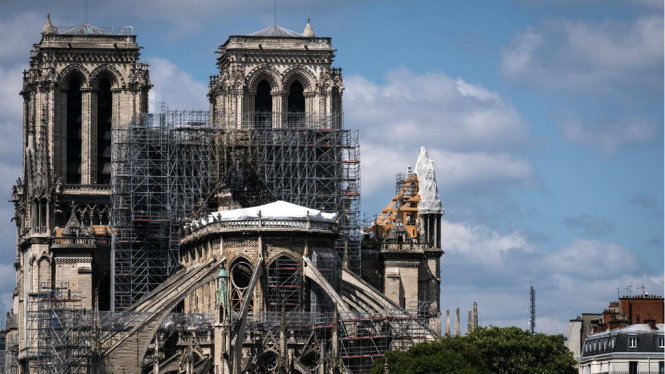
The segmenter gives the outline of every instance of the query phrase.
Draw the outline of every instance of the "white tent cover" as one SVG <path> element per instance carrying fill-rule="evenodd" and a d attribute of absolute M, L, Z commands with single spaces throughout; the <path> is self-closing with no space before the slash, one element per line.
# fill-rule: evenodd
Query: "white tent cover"
<path fill-rule="evenodd" d="M 205 218 L 196 222 L 197 226 L 203 226 L 210 222 L 223 221 L 257 220 L 260 218 L 264 220 L 306 220 L 308 216 L 310 220 L 322 222 L 336 222 L 337 214 L 333 213 L 328 213 L 279 200 L 265 205 L 246 208 L 215 212 L 210 214 Z"/>

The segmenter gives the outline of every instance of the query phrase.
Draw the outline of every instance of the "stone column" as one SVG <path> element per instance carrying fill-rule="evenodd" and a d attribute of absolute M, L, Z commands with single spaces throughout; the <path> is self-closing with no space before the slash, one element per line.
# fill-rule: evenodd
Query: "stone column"
<path fill-rule="evenodd" d="M 446 310 L 445 329 L 445 335 L 446 337 L 450 337 L 451 333 L 450 326 L 450 310 L 448 309 Z"/>
<path fill-rule="evenodd" d="M 47 102 L 47 111 L 48 115 L 47 120 L 47 132 L 48 152 L 49 157 L 48 164 L 48 168 L 52 173 L 55 169 L 54 152 L 54 148 L 56 121 L 56 108 L 55 103 L 56 95 L 60 92 L 56 92 L 55 85 L 52 81 L 48 83 Z"/>
<path fill-rule="evenodd" d="M 478 327 L 478 307 L 477 302 L 474 302 L 473 305 L 473 328 Z"/>
<path fill-rule="evenodd" d="M 285 118 L 287 111 L 286 102 L 287 104 L 287 97 L 288 93 L 284 91 L 277 90 L 273 90 L 271 93 L 273 101 L 272 104 L 273 117 L 273 121 L 272 128 L 280 128 L 285 127 L 287 118 Z"/>
<path fill-rule="evenodd" d="M 255 103 L 257 91 L 255 90 L 249 90 L 246 99 L 246 110 L 244 116 L 247 121 L 251 122 L 251 127 L 256 127 L 256 120 Z"/>
<path fill-rule="evenodd" d="M 84 144 L 87 141 L 89 149 L 89 160 L 81 160 L 85 164 L 87 161 L 89 164 L 89 183 L 93 184 L 97 182 L 97 168 L 101 166 L 98 165 L 97 151 L 98 145 L 98 110 L 98 96 L 99 90 L 93 89 L 90 94 L 90 106 L 89 138 L 83 140 Z"/>
<path fill-rule="evenodd" d="M 319 119 L 319 120 L 323 119 L 323 114 L 321 113 L 315 113 L 315 107 L 314 103 L 315 99 L 315 92 L 311 91 L 306 91 L 308 92 L 304 92 L 305 102 L 305 111 L 306 115 L 310 116 L 315 115 L 315 119 Z"/>
<path fill-rule="evenodd" d="M 236 122 L 236 128 L 241 128 L 243 119 L 243 111 L 248 108 L 243 107 L 243 89 L 233 89 L 232 92 L 231 102 L 232 106 L 230 109 L 232 113 L 234 113 L 235 118 Z"/>
<path fill-rule="evenodd" d="M 455 337 L 460 336 L 460 311 L 459 307 L 457 307 L 455 313 L 455 328 L 454 335 Z"/>
<path fill-rule="evenodd" d="M 473 323 L 472 311 L 470 310 L 468 311 L 467 320 L 467 334 L 471 332 L 473 328 Z"/>
<path fill-rule="evenodd" d="M 82 87 L 81 90 L 82 94 L 81 127 L 81 139 L 82 143 L 81 148 L 81 184 L 88 184 L 92 183 L 93 159 L 95 159 L 92 148 L 93 138 L 96 140 L 96 132 L 92 122 L 94 117 L 93 102 L 93 90 L 89 87 Z"/>

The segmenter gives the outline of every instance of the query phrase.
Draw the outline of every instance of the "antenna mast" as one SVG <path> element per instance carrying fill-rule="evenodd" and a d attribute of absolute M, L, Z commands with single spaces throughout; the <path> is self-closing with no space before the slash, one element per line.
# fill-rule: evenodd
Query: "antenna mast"
<path fill-rule="evenodd" d="M 531 334 L 535 333 L 536 316 L 535 297 L 535 290 L 531 283 L 530 290 L 530 318 L 529 325 Z"/>

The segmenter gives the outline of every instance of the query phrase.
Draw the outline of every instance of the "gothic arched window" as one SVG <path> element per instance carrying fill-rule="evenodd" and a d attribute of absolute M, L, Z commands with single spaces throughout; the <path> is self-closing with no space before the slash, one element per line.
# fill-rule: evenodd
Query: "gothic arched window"
<path fill-rule="evenodd" d="M 99 84 L 97 100 L 97 153 L 96 157 L 97 175 L 97 183 L 102 184 L 111 184 L 111 139 L 112 117 L 112 99 L 111 84 L 110 80 L 106 78 L 102 78 Z"/>
<path fill-rule="evenodd" d="M 297 80 L 290 85 L 287 106 L 288 123 L 289 127 L 300 127 L 304 125 L 305 111 L 305 105 L 304 86 Z"/>
<path fill-rule="evenodd" d="M 266 80 L 262 80 L 257 86 L 254 107 L 256 127 L 272 127 L 272 112 L 273 110 L 272 105 L 271 86 Z"/>
<path fill-rule="evenodd" d="M 239 259 L 231 266 L 230 273 L 231 292 L 230 299 L 231 308 L 234 312 L 240 310 L 245 297 L 253 297 L 247 293 L 248 286 L 249 287 L 253 271 L 251 265 L 245 259 Z M 253 299 L 251 299 L 249 309 L 253 311 Z"/>
<path fill-rule="evenodd" d="M 81 128 L 82 106 L 81 79 L 75 76 L 70 79 L 67 92 L 66 137 L 66 183 L 71 184 L 81 184 L 81 163 L 82 159 L 81 155 L 82 147 Z"/>

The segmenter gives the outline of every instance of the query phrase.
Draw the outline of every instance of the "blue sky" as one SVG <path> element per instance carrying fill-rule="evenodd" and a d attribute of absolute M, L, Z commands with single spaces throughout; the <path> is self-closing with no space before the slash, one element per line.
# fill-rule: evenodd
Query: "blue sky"
<path fill-rule="evenodd" d="M 436 163 L 441 195 L 445 206 L 442 309 L 469 308 L 477 300 L 482 324 L 527 326 L 529 281 L 537 288 L 537 331 L 565 333 L 568 320 L 583 312 L 600 311 L 631 283 L 634 291 L 642 284 L 649 292 L 663 295 L 663 2 L 658 0 L 542 0 L 466 1 L 278 0 L 277 24 L 301 32 L 308 16 L 318 36 L 331 36 L 338 51 L 335 65 L 344 68 L 345 86 L 344 104 L 346 127 L 361 130 L 363 213 L 376 214 L 390 200 L 395 174 L 414 164 L 420 144 L 427 146 Z M 89 0 L 88 22 L 99 26 L 132 25 L 143 48 L 142 59 L 151 63 L 152 107 L 164 100 L 173 109 L 205 109 L 208 76 L 216 73 L 214 50 L 230 35 L 252 32 L 273 24 L 272 0 L 198 0 L 194 1 L 158 0 L 101 2 Z M 0 276 L 1 308 L 7 310 L 13 285 L 14 235 L 9 198 L 11 186 L 20 173 L 21 70 L 27 66 L 30 44 L 38 42 L 45 13 L 51 13 L 55 25 L 78 25 L 84 18 L 82 1 L 37 1 L 0 3 L 0 171 L 4 177 L 0 188 Z"/>

